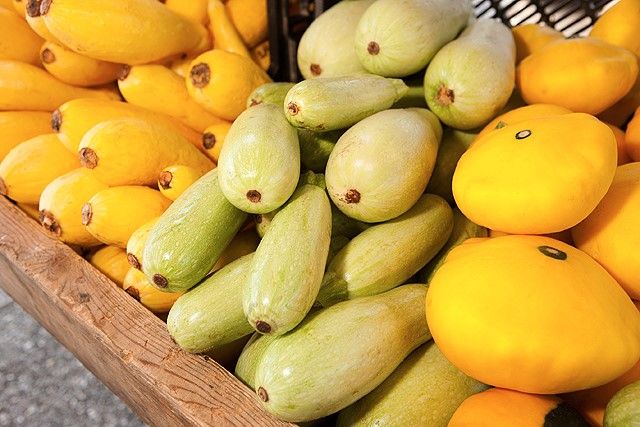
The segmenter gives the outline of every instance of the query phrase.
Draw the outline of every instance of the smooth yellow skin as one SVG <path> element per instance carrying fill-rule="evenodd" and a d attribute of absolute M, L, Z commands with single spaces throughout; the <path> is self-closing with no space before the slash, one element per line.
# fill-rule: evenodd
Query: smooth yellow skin
<path fill-rule="evenodd" d="M 154 218 L 141 226 L 132 234 L 127 243 L 126 250 L 129 263 L 132 267 L 142 270 L 142 255 L 147 239 L 152 228 L 157 222 L 159 218 Z"/>
<path fill-rule="evenodd" d="M 209 19 L 208 17 L 207 10 L 208 0 L 165 0 L 164 4 L 167 8 L 193 21 L 203 25 L 207 24 Z"/>
<path fill-rule="evenodd" d="M 39 205 L 40 221 L 45 228 L 52 232 L 62 241 L 69 244 L 73 244 L 85 247 L 100 244 L 98 240 L 90 234 L 82 223 L 81 211 L 84 204 L 99 191 L 109 187 L 97 179 L 91 171 L 82 168 L 78 168 L 51 181 L 44 189 L 41 195 Z"/>
<path fill-rule="evenodd" d="M 50 42 L 60 45 L 60 43 L 53 34 L 51 34 L 44 21 L 41 15 L 31 17 L 28 13 L 25 18 L 27 23 L 35 33 L 43 39 Z"/>
<path fill-rule="evenodd" d="M 210 125 L 223 121 L 207 111 L 197 103 L 189 96 L 184 79 L 168 68 L 160 65 L 140 65 L 130 67 L 129 71 L 125 78 L 120 78 L 118 82 L 119 89 L 126 101 L 147 109 L 175 117 L 186 125 L 199 132 L 203 131 Z"/>
<path fill-rule="evenodd" d="M 536 24 L 526 24 L 524 25 L 517 26 L 512 29 L 513 36 L 516 46 L 516 63 L 520 63 L 523 59 L 531 54 L 536 52 L 548 44 L 554 41 L 564 39 L 563 34 L 556 30 L 547 26 Z"/>
<path fill-rule="evenodd" d="M 626 95 L 612 106 L 598 115 L 601 120 L 612 124 L 619 127 L 623 127 L 633 115 L 635 111 L 640 105 L 640 77 L 637 77 L 633 86 Z M 636 58 L 638 62 L 640 68 L 640 58 Z"/>
<path fill-rule="evenodd" d="M 5 59 L 21 61 L 30 63 L 34 65 L 39 65 L 39 49 L 43 41 L 41 37 L 34 33 L 24 19 L 19 16 L 13 11 L 0 6 L 0 28 L 2 28 L 2 37 L 0 37 L 0 59 Z"/>
<path fill-rule="evenodd" d="M 640 0 L 621 0 L 597 19 L 591 31 L 590 37 L 596 37 L 614 45 L 622 47 L 630 51 L 636 55 L 640 56 Z"/>
<path fill-rule="evenodd" d="M 602 267 L 585 253 L 564 243 L 547 237 L 514 235 L 504 237 L 471 239 L 453 249 L 431 281 L 426 301 L 427 320 L 435 341 L 447 359 L 466 374 L 486 384 L 531 393 L 549 394 L 569 392 L 602 385 L 616 378 L 632 367 L 640 357 L 640 313 L 620 286 Z"/>
<path fill-rule="evenodd" d="M 618 167 L 611 187 L 596 209 L 583 221 L 572 229 L 572 234 L 577 247 L 587 253 L 597 261 L 611 274 L 633 299 L 640 300 L 640 252 L 638 248 L 640 244 L 640 162 L 635 162 Z"/>
<path fill-rule="evenodd" d="M 624 49 L 607 43 L 595 38 L 558 40 L 550 43 L 535 53 L 525 58 L 518 67 L 516 73 L 516 84 L 527 104 L 544 103 L 559 105 L 576 112 L 582 112 L 596 115 L 610 107 L 625 96 L 633 86 L 638 75 L 638 65 L 635 55 Z"/>
<path fill-rule="evenodd" d="M 239 232 L 223 252 L 218 260 L 212 269 L 212 272 L 217 271 L 234 261 L 246 255 L 253 253 L 257 248 L 260 240 L 258 235 L 255 230 L 252 228 L 247 230 Z"/>
<path fill-rule="evenodd" d="M 636 112 L 632 120 L 628 123 L 625 135 L 625 142 L 626 152 L 630 158 L 634 161 L 640 161 L 640 107 Z"/>
<path fill-rule="evenodd" d="M 128 263 L 125 251 L 121 248 L 114 246 L 104 246 L 89 256 L 88 261 L 96 268 L 120 287 L 122 287 L 126 275 L 130 267 Z"/>
<path fill-rule="evenodd" d="M 208 127 L 203 134 L 203 145 L 209 157 L 217 162 L 227 134 L 232 124 L 228 122 L 222 122 Z"/>
<path fill-rule="evenodd" d="M 247 57 L 250 57 L 248 50 L 226 11 L 224 3 L 219 0 L 209 0 L 208 7 L 209 23 L 209 27 L 213 37 L 214 48 L 219 49 Z"/>
<path fill-rule="evenodd" d="M 188 74 L 190 69 L 190 65 L 194 58 L 192 57 L 188 57 L 183 59 L 177 59 L 169 64 L 169 66 L 173 72 L 179 75 L 180 77 L 185 78 Z"/>
<path fill-rule="evenodd" d="M 0 163 L 0 194 L 4 194 L 18 202 L 30 204 L 38 204 L 42 192 L 49 183 L 56 178 L 79 167 L 78 159 L 62 145 L 55 134 L 45 134 L 30 139 L 19 144 L 8 153 Z"/>
<path fill-rule="evenodd" d="M 123 118 L 136 118 L 160 126 L 166 126 L 180 133 L 198 148 L 202 147 L 201 142 L 201 134 L 183 124 L 176 119 L 166 115 L 158 113 L 127 103 L 108 100 L 88 99 L 76 99 L 60 106 L 54 114 L 54 118 L 59 118 L 59 125 L 54 128 L 63 143 L 70 151 L 77 153 L 79 145 L 85 133 L 98 124 L 104 121 Z"/>
<path fill-rule="evenodd" d="M 9 151 L 21 142 L 36 136 L 51 132 L 51 117 L 50 113 L 44 112 L 20 111 L 2 111 L 0 114 L 0 161 L 4 158 Z"/>
<path fill-rule="evenodd" d="M 158 314 L 167 313 L 171 308 L 177 299 L 183 294 L 182 292 L 174 293 L 160 291 L 150 284 L 146 276 L 140 271 L 134 268 L 130 268 L 124 278 L 123 289 L 138 301 L 145 307 L 154 313 Z"/>
<path fill-rule="evenodd" d="M 14 13 L 13 3 L 12 0 L 0 0 L 0 6 L 8 9 Z"/>
<path fill-rule="evenodd" d="M 255 47 L 251 50 L 251 56 L 255 63 L 261 67 L 264 71 L 268 71 L 270 67 L 271 63 L 270 52 L 270 46 L 268 41 L 264 41 L 266 42 L 261 43 Z"/>
<path fill-rule="evenodd" d="M 105 84 L 116 80 L 118 74 L 121 68 L 119 64 L 97 60 L 79 54 L 55 43 L 45 42 L 40 50 L 40 56 L 42 63 L 47 71 L 59 80 L 72 85 L 85 87 Z"/>
<path fill-rule="evenodd" d="M 214 49 L 199 56 L 192 61 L 189 73 L 186 78 L 187 86 L 190 95 L 204 108 L 215 115 L 229 121 L 233 121 L 246 108 L 246 100 L 255 89 L 265 83 L 271 82 L 270 77 L 257 65 L 249 58 L 218 49 Z M 207 67 L 209 71 L 209 78 L 204 82 L 199 81 L 197 71 Z"/>
<path fill-rule="evenodd" d="M 161 193 L 170 200 L 174 201 L 190 186 L 201 177 L 204 173 L 191 167 L 183 165 L 173 165 L 163 169 L 159 174 L 158 183 L 158 187 Z"/>
<path fill-rule="evenodd" d="M 25 9 L 26 5 L 26 1 L 24 0 L 12 0 L 12 2 L 15 12 L 20 16 L 24 18 L 26 14 Z"/>
<path fill-rule="evenodd" d="M 226 9 L 230 18 L 246 46 L 253 48 L 268 38 L 267 0 L 228 0 L 226 3 Z"/>
<path fill-rule="evenodd" d="M 571 113 L 571 111 L 563 107 L 549 104 L 532 104 L 511 110 L 497 117 L 487 124 L 477 136 L 476 140 L 492 131 L 500 128 L 527 120 L 540 118 Z"/>
<path fill-rule="evenodd" d="M 618 127 L 608 123 L 604 123 L 613 131 L 616 141 L 618 158 L 617 164 L 620 165 L 632 162 L 627 152 L 625 137 L 625 132 Z"/>
<path fill-rule="evenodd" d="M 547 234 L 571 228 L 589 215 L 604 196 L 613 179 L 617 162 L 617 152 L 615 138 L 612 131 L 604 124 L 593 117 L 581 112 L 523 121 L 494 131 L 475 141 L 467 152 L 463 154 L 457 165 L 452 184 L 454 197 L 461 211 L 474 222 L 490 229 L 502 231 L 512 234 Z"/>
<path fill-rule="evenodd" d="M 7 60 L 0 60 L 0 111 L 16 110 L 53 111 L 65 102 L 78 98 L 89 98 L 118 99 L 115 95 L 104 91 L 81 88 L 69 85 L 61 82 L 42 69 L 26 63 Z"/>
<path fill-rule="evenodd" d="M 83 206 L 83 223 L 91 234 L 103 243 L 126 248 L 127 242 L 133 233 L 141 226 L 152 219 L 160 216 L 172 202 L 159 192 L 148 187 L 138 186 L 121 186 L 108 188 L 97 193 Z M 91 213 L 90 217 L 84 214 L 89 208 Z"/>
<path fill-rule="evenodd" d="M 570 245 L 574 245 L 574 243 L 571 235 L 571 231 L 570 229 L 564 230 L 560 232 L 554 233 L 544 234 L 543 236 L 551 238 L 557 240 L 559 240 Z M 489 236 L 487 237 L 493 238 L 511 235 L 511 234 L 496 230 L 489 230 Z"/>
<path fill-rule="evenodd" d="M 47 28 L 60 42 L 75 52 L 100 60 L 118 63 L 139 64 L 155 61 L 177 54 L 205 51 L 210 42 L 208 33 L 204 27 L 170 10 L 156 0 L 124 0 L 115 2 L 99 0 L 54 0 L 46 11 L 41 9 Z"/>
<path fill-rule="evenodd" d="M 555 396 L 546 396 L 522 393 L 510 390 L 495 388 L 470 396 L 465 400 L 454 414 L 447 427 L 543 427 L 545 423 L 545 416 L 561 403 L 561 399 Z"/>
<path fill-rule="evenodd" d="M 199 173 L 204 174 L 215 167 L 214 163 L 179 133 L 165 126 L 161 126 L 135 118 L 121 118 L 102 122 L 90 129 L 84 136 L 78 148 L 78 154 L 83 166 L 93 170 L 97 178 L 111 186 L 124 185 L 155 185 L 159 174 L 167 165 L 182 164 L 195 168 Z"/>

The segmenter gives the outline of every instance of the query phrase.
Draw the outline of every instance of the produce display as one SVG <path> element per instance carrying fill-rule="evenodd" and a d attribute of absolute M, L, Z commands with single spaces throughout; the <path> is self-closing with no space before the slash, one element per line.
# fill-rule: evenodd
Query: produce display
<path fill-rule="evenodd" d="M 274 83 L 267 72 L 270 64 L 266 0 L 121 0 L 31 0 L 0 5 L 0 83 L 0 192 L 37 220 L 48 233 L 73 248 L 135 300 L 166 322 L 168 332 L 182 351 L 205 354 L 232 370 L 266 410 L 282 421 L 341 426 L 640 426 L 640 58 L 640 0 L 621 0 L 599 17 L 590 34 L 570 39 L 550 27 L 532 23 L 510 28 L 497 19 L 477 18 L 468 0 L 342 0 L 319 16 L 303 33 L 296 56 L 304 81 Z"/>

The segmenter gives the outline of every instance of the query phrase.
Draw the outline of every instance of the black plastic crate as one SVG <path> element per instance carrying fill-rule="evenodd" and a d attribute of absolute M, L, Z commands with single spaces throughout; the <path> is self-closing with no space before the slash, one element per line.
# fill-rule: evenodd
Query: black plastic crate
<path fill-rule="evenodd" d="M 543 23 L 562 32 L 568 37 L 581 35 L 589 30 L 605 6 L 617 0 L 472 0 L 476 16 L 481 17 L 493 17 L 501 19 L 505 24 L 511 27 L 527 23 Z M 311 22 L 325 10 L 338 2 L 338 0 L 268 0 L 269 33 L 271 61 L 270 74 L 276 81 L 297 81 L 301 79 L 296 60 L 297 45 L 304 32 Z"/>

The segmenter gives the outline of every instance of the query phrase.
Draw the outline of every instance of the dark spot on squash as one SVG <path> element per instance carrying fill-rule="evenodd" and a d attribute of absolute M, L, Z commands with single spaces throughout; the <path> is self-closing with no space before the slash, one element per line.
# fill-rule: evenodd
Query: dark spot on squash
<path fill-rule="evenodd" d="M 172 173 L 169 171 L 162 171 L 159 176 L 158 183 L 162 188 L 162 189 L 167 190 L 171 188 L 171 185 L 173 177 Z"/>
<path fill-rule="evenodd" d="M 255 325 L 257 330 L 261 333 L 265 334 L 266 333 L 270 333 L 272 329 L 270 325 L 266 322 L 262 321 L 257 321 Z"/>
<path fill-rule="evenodd" d="M 252 98 L 250 103 L 250 107 L 252 107 L 258 105 L 262 103 L 263 102 L 254 98 Z"/>
<path fill-rule="evenodd" d="M 131 69 L 132 68 L 128 65 L 123 65 L 119 70 L 117 75 L 118 81 L 122 81 L 126 80 L 130 73 Z"/>
<path fill-rule="evenodd" d="M 168 286 L 168 280 L 162 275 L 157 273 L 153 275 L 152 279 L 154 284 L 160 288 L 167 288 Z"/>
<path fill-rule="evenodd" d="M 361 194 L 355 189 L 350 189 L 345 193 L 344 200 L 347 204 L 358 204 L 361 198 Z"/>
<path fill-rule="evenodd" d="M 543 427 L 589 427 L 590 425 L 577 410 L 573 408 L 565 402 L 561 402 L 553 409 L 546 414 L 544 420 Z"/>
<path fill-rule="evenodd" d="M 216 142 L 216 138 L 214 134 L 209 132 L 205 132 L 207 133 L 204 133 L 202 139 L 203 147 L 208 150 L 213 148 Z"/>
<path fill-rule="evenodd" d="M 496 124 L 495 129 L 499 129 L 503 128 L 507 126 L 507 123 L 503 122 L 504 121 L 500 121 Z"/>
<path fill-rule="evenodd" d="M 90 203 L 85 203 L 83 207 L 82 208 L 81 214 L 82 218 L 82 224 L 86 226 L 90 224 L 91 223 L 92 215 L 92 207 Z"/>
<path fill-rule="evenodd" d="M 200 63 L 195 65 L 191 68 L 190 74 L 190 78 L 192 83 L 194 87 L 198 88 L 202 88 L 206 87 L 209 83 L 211 75 L 211 72 L 208 64 L 204 63 Z"/>
<path fill-rule="evenodd" d="M 40 221 L 44 228 L 49 231 L 60 237 L 61 233 L 61 227 L 57 222 L 53 214 L 46 210 L 41 210 L 39 216 Z"/>
<path fill-rule="evenodd" d="M 140 295 L 139 290 L 133 287 L 128 287 L 125 291 L 137 301 L 139 302 L 140 300 Z"/>
<path fill-rule="evenodd" d="M 84 167 L 90 169 L 94 169 L 98 164 L 99 159 L 95 151 L 90 148 L 84 147 L 79 150 L 79 156 L 80 164 Z"/>
<path fill-rule="evenodd" d="M 290 102 L 287 107 L 289 113 L 293 116 L 297 115 L 300 111 L 300 107 L 294 102 Z"/>
<path fill-rule="evenodd" d="M 51 124 L 52 130 L 57 134 L 60 130 L 62 123 L 62 114 L 59 109 L 57 109 L 52 113 Z"/>
<path fill-rule="evenodd" d="M 255 222 L 258 224 L 262 223 L 262 216 L 261 214 L 257 214 L 256 216 L 255 214 Z"/>
<path fill-rule="evenodd" d="M 129 263 L 132 267 L 137 269 L 140 270 L 141 268 L 141 264 L 138 259 L 135 255 L 131 253 L 127 253 L 127 259 Z"/>
<path fill-rule="evenodd" d="M 320 65 L 318 64 L 311 64 L 310 67 L 311 74 L 315 76 L 318 76 L 322 74 L 322 69 Z"/>
<path fill-rule="evenodd" d="M 25 10 L 28 16 L 34 18 L 40 16 L 40 12 L 41 0 L 28 0 L 27 4 L 26 5 Z"/>
<path fill-rule="evenodd" d="M 42 0 L 41 4 L 40 5 L 40 15 L 45 16 L 48 12 L 52 3 L 53 0 Z"/>
<path fill-rule="evenodd" d="M 250 190 L 246 192 L 246 197 L 250 202 L 255 203 L 259 203 L 261 200 L 261 194 L 259 191 L 255 190 Z"/>
<path fill-rule="evenodd" d="M 46 48 L 40 53 L 40 55 L 41 61 L 45 64 L 50 64 L 56 61 L 56 59 L 55 55 L 50 49 Z"/>
<path fill-rule="evenodd" d="M 529 130 L 523 130 L 516 133 L 515 138 L 518 140 L 520 140 L 528 138 L 533 133 Z"/>
<path fill-rule="evenodd" d="M 567 259 L 567 255 L 565 252 L 555 248 L 548 246 L 539 246 L 538 249 L 542 254 L 551 258 L 558 260 L 565 260 Z"/>
<path fill-rule="evenodd" d="M 378 55 L 380 51 L 380 47 L 378 43 L 374 41 L 372 41 L 368 43 L 367 50 L 370 55 Z"/>
<path fill-rule="evenodd" d="M 264 402 L 268 402 L 269 398 L 267 391 L 262 387 L 259 387 L 257 390 L 257 394 L 260 399 Z"/>
<path fill-rule="evenodd" d="M 438 90 L 437 96 L 437 100 L 440 104 L 444 106 L 448 106 L 455 102 L 455 94 L 453 90 L 449 88 L 443 83 Z"/>

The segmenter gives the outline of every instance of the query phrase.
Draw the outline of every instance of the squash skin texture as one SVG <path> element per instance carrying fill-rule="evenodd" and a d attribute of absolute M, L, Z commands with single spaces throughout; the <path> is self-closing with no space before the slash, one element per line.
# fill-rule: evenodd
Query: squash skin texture
<path fill-rule="evenodd" d="M 640 25 L 640 0 L 622 0 L 602 15 L 595 23 L 589 36 L 596 37 L 614 45 L 622 47 L 640 56 L 640 33 L 638 29 Z"/>
<path fill-rule="evenodd" d="M 516 47 L 516 63 L 520 63 L 526 57 L 540 50 L 553 41 L 565 39 L 564 38 L 563 34 L 547 26 L 536 24 L 527 24 L 523 25 L 519 25 L 513 28 L 512 31 Z"/>
<path fill-rule="evenodd" d="M 516 83 L 525 101 L 530 104 L 537 103 L 546 103 L 559 105 L 576 112 L 599 114 L 613 105 L 627 94 L 634 85 L 638 72 L 638 66 L 635 55 L 625 49 L 612 45 L 595 38 L 583 38 L 556 41 L 549 44 L 539 51 L 525 58 L 520 64 L 516 73 Z"/>
<path fill-rule="evenodd" d="M 588 114 L 575 113 L 524 121 L 494 131 L 475 141 L 459 160 L 453 179 L 453 195 L 460 209 L 471 221 L 488 228 L 514 234 L 547 234 L 571 228 L 588 216 L 604 196 L 613 179 L 617 162 L 616 142 L 612 131 L 604 124 Z"/>
<path fill-rule="evenodd" d="M 468 375 L 490 385 L 531 393 L 547 394 L 569 392 L 599 386 L 615 379 L 633 366 L 640 357 L 640 314 L 629 298 L 609 274 L 586 254 L 562 242 L 545 237 L 516 235 L 487 239 L 471 239 L 451 251 L 431 282 L 426 301 L 428 323 L 437 344 L 447 359 Z"/>
<path fill-rule="evenodd" d="M 476 137 L 476 140 L 494 130 L 510 125 L 518 123 L 526 120 L 542 118 L 552 116 L 567 114 L 571 113 L 572 111 L 563 107 L 551 104 L 531 104 L 511 110 L 500 115 L 487 124 Z"/>
<path fill-rule="evenodd" d="M 448 425 L 450 427 L 573 427 L 588 426 L 585 420 L 574 410 L 565 405 L 560 398 L 553 396 L 546 396 L 522 393 L 510 390 L 495 388 L 473 395 L 466 399 L 454 414 Z"/>
<path fill-rule="evenodd" d="M 597 261 L 611 274 L 633 299 L 640 300 L 640 254 L 637 249 L 640 244 L 640 223 L 637 218 L 640 210 L 640 161 L 618 167 L 614 180 L 607 194 L 593 212 L 582 222 L 572 229 L 572 234 L 577 247 L 587 253 Z"/>

